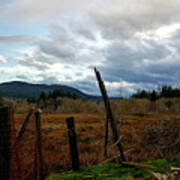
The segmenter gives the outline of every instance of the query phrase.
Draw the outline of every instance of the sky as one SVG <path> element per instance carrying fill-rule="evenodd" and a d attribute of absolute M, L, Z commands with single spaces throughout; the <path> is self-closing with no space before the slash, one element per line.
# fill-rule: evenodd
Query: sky
<path fill-rule="evenodd" d="M 143 89 L 150 90 L 165 85 L 170 85 L 180 87 L 180 0 L 90 0 L 5 0 L 0 0 L 0 82 L 14 81 L 15 80 L 33 83 L 62 84 L 74 87 L 86 93 L 96 95 L 100 94 L 93 69 L 95 67 L 100 71 L 110 96 L 127 96 L 135 92 L 139 89 Z"/>

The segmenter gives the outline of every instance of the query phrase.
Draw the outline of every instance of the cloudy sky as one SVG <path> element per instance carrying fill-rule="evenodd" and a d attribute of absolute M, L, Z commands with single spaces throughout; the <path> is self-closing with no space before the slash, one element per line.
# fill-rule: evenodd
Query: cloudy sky
<path fill-rule="evenodd" d="M 79 0 L 0 0 L 0 82 L 18 80 L 35 83 L 60 84 L 70 85 L 90 94 L 99 94 L 93 69 L 96 66 L 100 71 L 105 82 L 110 95 L 127 95 L 141 88 L 152 89 L 166 84 L 180 87 L 180 0 Z"/>

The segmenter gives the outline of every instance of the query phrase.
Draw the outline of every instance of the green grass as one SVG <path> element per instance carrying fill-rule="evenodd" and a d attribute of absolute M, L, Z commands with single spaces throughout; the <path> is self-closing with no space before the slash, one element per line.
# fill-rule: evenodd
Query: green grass
<path fill-rule="evenodd" d="M 152 169 L 141 169 L 126 167 L 124 167 L 119 164 L 106 164 L 99 166 L 93 166 L 89 168 L 83 168 L 78 171 L 72 171 L 68 173 L 60 173 L 56 172 L 51 174 L 47 179 L 48 180 L 84 180 L 88 179 L 95 180 L 134 180 L 134 179 L 139 180 L 151 180 L 155 179 L 152 173 L 155 172 L 166 173 L 170 171 L 170 167 L 173 166 L 180 166 L 180 157 L 177 158 L 168 162 L 166 159 L 159 159 L 147 162 L 143 162 L 140 164 L 146 164 L 151 165 L 155 167 L 152 171 Z"/>
<path fill-rule="evenodd" d="M 86 179 L 99 180 L 104 180 L 102 179 L 111 180 L 130 180 L 135 178 L 140 180 L 142 176 L 143 177 L 148 180 L 149 179 L 153 179 L 151 172 L 148 170 L 143 170 L 132 168 L 125 168 L 118 164 L 104 164 L 106 165 L 99 166 L 95 166 L 88 168 L 84 169 L 80 169 L 80 170 L 75 172 L 73 171 L 70 173 L 62 174 L 54 173 L 47 179 L 50 180 L 73 180 L 82 180 Z"/>

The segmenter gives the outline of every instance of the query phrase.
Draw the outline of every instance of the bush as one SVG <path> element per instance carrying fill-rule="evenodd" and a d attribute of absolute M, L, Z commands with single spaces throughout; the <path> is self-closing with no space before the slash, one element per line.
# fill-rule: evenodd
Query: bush
<path fill-rule="evenodd" d="M 159 124 L 150 125 L 145 128 L 141 134 L 143 134 L 143 145 L 145 142 L 145 145 L 147 149 L 151 149 L 152 153 L 156 153 L 158 156 L 159 157 L 173 157 L 177 155 L 179 153 L 180 149 L 180 123 L 178 118 L 176 119 L 172 118 L 174 119 L 164 120 L 162 120 L 157 123 Z"/>

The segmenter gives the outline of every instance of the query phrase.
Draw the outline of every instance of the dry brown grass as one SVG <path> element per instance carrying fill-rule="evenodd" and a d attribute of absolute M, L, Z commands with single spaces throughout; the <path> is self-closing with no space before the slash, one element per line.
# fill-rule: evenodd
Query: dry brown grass
<path fill-rule="evenodd" d="M 176 113 L 176 114 L 180 112 L 180 98 L 167 99 L 163 98 L 155 102 L 152 102 L 146 99 L 134 99 L 133 98 L 129 99 L 112 100 L 111 103 L 112 108 L 115 115 L 117 117 L 121 115 L 138 115 L 149 114 L 170 113 Z M 53 104 L 46 102 L 50 105 L 48 107 L 43 109 L 44 113 L 51 113 L 55 114 L 60 113 L 86 113 L 103 115 L 105 112 L 105 110 L 103 102 L 87 101 L 79 99 L 73 100 L 75 99 L 63 98 L 61 99 L 60 100 L 60 104 L 58 107 L 58 109 L 54 110 Z M 36 106 L 36 104 L 29 104 L 24 100 L 19 100 L 15 102 L 16 106 L 16 113 L 18 114 L 22 114 L 27 112 L 31 107 Z"/>
<path fill-rule="evenodd" d="M 45 173 L 49 173 L 55 168 L 70 169 L 71 165 L 68 141 L 65 119 L 70 116 L 75 116 L 76 130 L 78 138 L 78 145 L 80 157 L 80 162 L 81 166 L 88 166 L 97 164 L 105 160 L 103 156 L 104 138 L 104 129 L 105 119 L 103 116 L 81 113 L 83 114 L 42 114 L 42 121 L 43 149 L 43 155 L 45 163 Z M 134 161 L 145 160 L 162 157 L 162 152 L 164 156 L 175 156 L 179 148 L 179 143 L 178 141 L 175 147 L 169 148 L 168 154 L 164 147 L 164 149 L 159 149 L 163 143 L 166 148 L 172 143 L 172 141 L 178 133 L 171 130 L 176 126 L 180 127 L 176 116 L 175 115 L 159 117 L 161 116 L 153 116 L 145 115 L 147 116 L 122 115 L 123 124 L 118 123 L 118 128 L 122 136 L 122 141 L 127 158 Z M 20 156 L 24 179 L 31 179 L 33 174 L 34 162 L 34 145 L 35 135 L 33 119 L 32 118 L 24 137 L 20 145 Z M 159 129 L 162 129 L 158 122 L 161 122 L 161 118 L 162 118 L 169 123 L 170 117 L 176 120 L 173 127 L 165 129 L 155 137 L 153 132 L 159 132 Z M 24 115 L 17 114 L 16 117 L 17 130 L 19 129 L 24 119 Z M 114 147 L 109 149 L 107 158 L 109 158 L 119 154 L 117 148 Z M 112 135 L 110 129 L 110 134 L 109 147 L 112 143 Z M 171 133 L 169 139 L 167 133 Z M 178 140 L 179 136 L 177 136 Z"/>
<path fill-rule="evenodd" d="M 118 124 L 118 128 L 121 133 L 123 146 L 126 153 L 127 158 L 134 161 L 145 160 L 162 157 L 162 156 L 171 157 L 175 157 L 180 149 L 180 142 L 177 140 L 180 139 L 179 129 L 180 131 L 179 115 L 180 99 L 162 99 L 153 104 L 147 100 L 140 100 L 130 99 L 128 100 L 118 100 L 110 102 Z M 71 165 L 69 151 L 67 132 L 65 120 L 67 117 L 74 116 L 75 120 L 78 139 L 78 145 L 80 157 L 80 162 L 81 166 L 88 166 L 100 163 L 106 159 L 103 156 L 105 120 L 105 114 L 104 107 L 102 103 L 91 102 L 78 100 L 63 99 L 62 105 L 58 109 L 58 110 L 52 113 L 46 109 L 43 110 L 41 121 L 42 125 L 43 147 L 43 155 L 45 163 L 45 168 L 44 172 L 47 174 L 53 169 L 58 167 L 64 169 L 70 169 Z M 20 144 L 20 156 L 24 179 L 32 179 L 34 167 L 34 150 L 35 130 L 34 119 L 32 118 L 22 141 Z M 25 101 L 16 105 L 16 128 L 18 132 L 24 120 L 27 110 L 31 107 Z M 109 148 L 107 159 L 118 154 L 117 147 Z M 110 129 L 110 134 L 109 147 L 112 143 L 112 135 Z M 176 144 L 173 144 L 176 139 Z"/>

